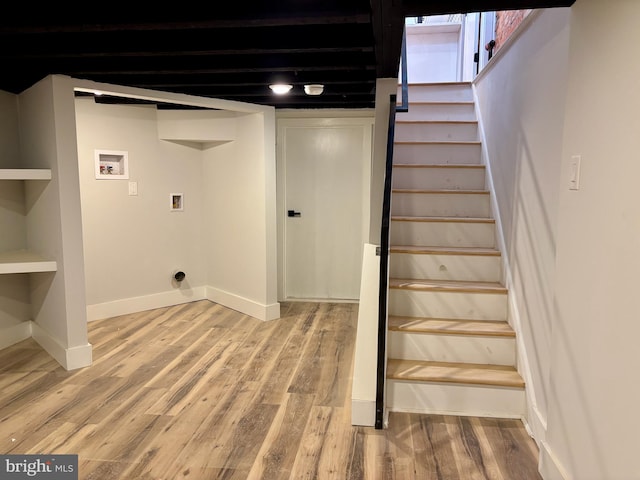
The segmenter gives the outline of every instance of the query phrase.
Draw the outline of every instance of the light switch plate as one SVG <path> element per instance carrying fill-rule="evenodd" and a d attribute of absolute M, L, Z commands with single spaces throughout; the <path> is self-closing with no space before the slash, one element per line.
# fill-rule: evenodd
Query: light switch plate
<path fill-rule="evenodd" d="M 128 184 L 128 192 L 129 196 L 137 196 L 138 194 L 137 186 L 137 182 L 133 181 L 130 181 Z"/>
<path fill-rule="evenodd" d="M 580 185 L 580 177 L 581 159 L 581 155 L 573 155 L 571 158 L 570 168 L 569 189 L 572 190 L 578 190 Z"/>

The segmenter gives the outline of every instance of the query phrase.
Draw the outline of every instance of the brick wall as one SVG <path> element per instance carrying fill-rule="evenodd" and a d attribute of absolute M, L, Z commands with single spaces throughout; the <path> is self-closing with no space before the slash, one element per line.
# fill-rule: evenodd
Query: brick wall
<path fill-rule="evenodd" d="M 495 39 L 496 43 L 494 53 L 498 51 L 503 46 L 507 40 L 524 19 L 531 11 L 531 9 L 524 10 L 519 10 L 497 11 L 496 14 L 496 32 Z"/>

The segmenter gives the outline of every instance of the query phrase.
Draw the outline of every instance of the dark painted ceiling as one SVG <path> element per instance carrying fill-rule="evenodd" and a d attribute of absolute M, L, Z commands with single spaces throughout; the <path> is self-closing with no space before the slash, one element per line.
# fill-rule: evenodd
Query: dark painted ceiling
<path fill-rule="evenodd" d="M 405 16 L 515 9 L 571 6 L 575 0 L 279 0 L 247 2 L 224 1 L 213 6 L 203 3 L 190 6 L 182 2 L 155 5 L 155 9 L 139 13 L 107 3 L 101 11 L 93 4 L 66 12 L 56 5 L 50 7 L 27 4 L 0 19 L 0 90 L 18 94 L 49 74 L 60 74 L 112 84 L 270 105 L 280 108 L 373 108 L 376 78 L 397 76 Z M 286 96 L 273 96 L 267 85 L 277 81 L 292 82 L 294 89 Z M 319 97 L 306 96 L 302 87 L 309 82 L 325 84 L 325 92 Z"/>

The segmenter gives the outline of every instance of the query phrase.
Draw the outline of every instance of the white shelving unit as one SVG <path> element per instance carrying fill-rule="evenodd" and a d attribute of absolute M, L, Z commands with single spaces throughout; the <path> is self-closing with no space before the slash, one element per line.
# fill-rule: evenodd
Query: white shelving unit
<path fill-rule="evenodd" d="M 0 274 L 32 273 L 39 272 L 52 272 L 57 271 L 57 265 L 56 261 L 48 260 L 37 254 L 26 250 L 17 250 L 19 251 L 0 252 Z"/>
<path fill-rule="evenodd" d="M 37 272 L 53 272 L 57 271 L 57 261 L 44 258 L 36 252 L 32 252 L 25 250 L 13 250 L 15 251 L 0 252 L 0 274 L 34 273 Z M 0 180 L 12 180 L 21 181 L 42 180 L 46 181 L 51 179 L 51 169 L 0 169 Z"/>
<path fill-rule="evenodd" d="M 0 169 L 0 180 L 51 180 L 51 169 Z"/>

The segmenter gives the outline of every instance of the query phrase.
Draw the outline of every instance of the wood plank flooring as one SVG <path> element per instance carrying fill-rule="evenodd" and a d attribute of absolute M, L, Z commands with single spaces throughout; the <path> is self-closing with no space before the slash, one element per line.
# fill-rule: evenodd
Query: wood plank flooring
<path fill-rule="evenodd" d="M 351 381 L 358 305 L 323 303 L 283 303 L 281 320 L 262 322 L 205 300 L 89 323 L 89 341 L 93 344 L 94 363 L 88 368 L 66 372 L 30 339 L 0 351 L 0 452 L 5 453 L 79 454 L 79 478 L 105 480 L 174 479 L 334 479 L 339 480 L 434 479 L 469 479 L 538 480 L 536 446 L 517 420 L 391 413 L 387 430 L 351 426 Z"/>

